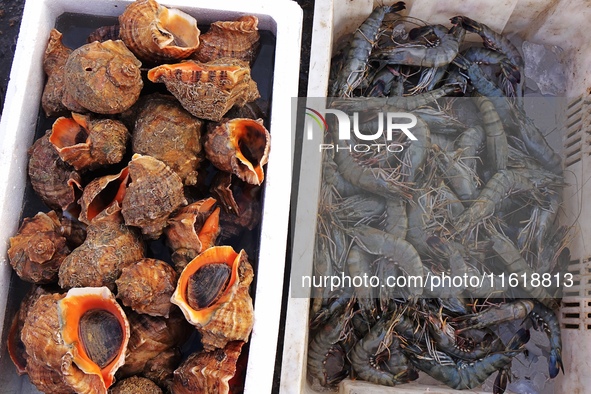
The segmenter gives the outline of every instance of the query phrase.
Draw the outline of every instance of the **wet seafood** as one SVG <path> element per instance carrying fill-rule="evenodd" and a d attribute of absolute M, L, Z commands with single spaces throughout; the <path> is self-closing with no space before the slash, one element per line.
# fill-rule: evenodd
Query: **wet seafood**
<path fill-rule="evenodd" d="M 176 284 L 177 275 L 173 268 L 167 263 L 160 260 L 149 258 L 145 258 L 133 263 L 129 264 L 122 268 L 120 277 L 115 281 L 117 288 L 117 298 L 121 300 L 124 305 L 132 308 L 135 312 L 148 314 L 152 316 L 161 316 L 168 317 L 172 306 L 170 300 Z"/>
<path fill-rule="evenodd" d="M 143 85 L 140 72 L 141 63 L 129 50 L 121 40 L 113 41 L 109 40 L 102 43 L 97 41 L 84 45 L 74 50 L 69 56 L 65 66 L 64 79 L 65 91 L 76 105 L 70 105 L 65 102 L 66 107 L 72 111 L 80 112 L 79 106 L 89 111 L 101 114 L 116 114 L 124 111 L 131 107 L 138 99 Z"/>
<path fill-rule="evenodd" d="M 167 242 L 171 249 L 173 250 L 172 259 L 175 265 L 175 269 L 180 273 L 188 263 L 196 257 L 201 252 L 215 245 L 215 242 L 220 232 L 219 221 L 219 207 L 215 208 L 216 200 L 212 198 L 200 200 L 179 209 L 168 221 L 168 225 L 165 230 Z"/>
<path fill-rule="evenodd" d="M 240 107 L 259 98 L 260 96 L 256 82 L 251 79 L 250 68 L 246 62 L 230 58 L 220 58 L 207 63 L 201 63 L 190 60 L 175 64 L 162 65 L 151 69 L 148 73 L 149 80 L 153 82 L 164 83 L 168 91 L 172 93 L 186 110 L 196 117 L 219 122 L 233 105 Z"/>
<path fill-rule="evenodd" d="M 120 381 L 112 387 L 109 391 L 112 394 L 135 394 L 139 393 L 146 394 L 162 394 L 162 390 L 153 382 L 149 379 L 141 377 L 133 376 L 134 377 L 127 378 Z"/>
<path fill-rule="evenodd" d="M 128 166 L 130 180 L 123 198 L 121 212 L 126 225 L 139 227 L 144 237 L 155 239 L 159 237 L 167 223 L 168 216 L 178 208 L 187 204 L 184 194 L 182 181 L 174 171 L 163 162 L 152 157 L 134 154 Z"/>
<path fill-rule="evenodd" d="M 236 372 L 236 365 L 243 346 L 245 342 L 239 341 L 231 341 L 222 348 L 194 353 L 189 356 L 174 373 L 174 380 L 171 388 L 174 393 L 183 394 L 199 393 L 210 394 L 225 394 L 229 393 L 231 388 L 229 382 Z"/>
<path fill-rule="evenodd" d="M 107 389 L 113 382 L 115 372 L 123 363 L 129 335 L 129 326 L 125 314 L 109 290 L 104 288 L 79 288 L 70 290 L 67 294 L 42 294 L 29 309 L 22 331 L 22 339 L 28 355 L 28 368 L 37 369 L 28 375 L 32 381 L 41 391 L 58 390 L 62 392 L 80 392 L 107 393 Z"/>
<path fill-rule="evenodd" d="M 263 124 L 262 119 L 256 120 L 241 118 L 236 118 L 224 122 L 208 130 L 204 144 L 206 157 L 220 170 L 232 173 L 242 180 L 254 185 L 260 185 L 264 179 L 264 173 L 263 166 L 267 163 L 270 149 L 270 134 Z"/>
<path fill-rule="evenodd" d="M 81 208 L 79 219 L 82 223 L 90 224 L 93 219 L 104 211 L 112 206 L 121 207 L 129 179 L 129 171 L 127 167 L 114 175 L 107 175 L 100 177 L 94 179 L 86 185 L 78 202 Z"/>
<path fill-rule="evenodd" d="M 187 58 L 198 48 L 200 41 L 200 31 L 197 26 L 197 22 L 195 18 L 179 10 L 163 6 L 154 0 L 137 0 L 131 3 L 119 17 L 120 28 L 119 33 L 121 38 L 126 45 L 142 62 L 151 63 L 176 61 Z"/>
<path fill-rule="evenodd" d="M 46 214 L 41 212 L 30 218 L 25 218 L 16 235 L 9 239 L 10 245 L 7 253 L 11 265 L 20 278 L 26 281 L 38 284 L 55 283 L 58 279 L 58 272 L 62 262 L 70 252 L 66 239 L 63 234 L 58 216 L 53 210 Z"/>
<path fill-rule="evenodd" d="M 63 45 L 62 40 L 62 35 L 57 29 L 51 29 L 48 45 L 44 54 L 43 63 L 43 69 L 47 76 L 47 80 L 43 92 L 41 102 L 42 107 L 47 117 L 64 115 L 68 113 L 68 109 L 63 105 L 62 100 L 64 93 L 64 68 L 67 60 L 72 50 Z"/>
<path fill-rule="evenodd" d="M 78 171 L 91 170 L 103 166 L 119 163 L 125 154 L 129 133 L 126 127 L 119 121 L 111 119 L 100 119 L 72 112 L 72 118 L 60 117 L 53 124 L 49 140 L 56 149 L 62 160 L 71 165 Z"/>
<path fill-rule="evenodd" d="M 259 46 L 258 18 L 253 15 L 245 15 L 240 17 L 235 21 L 220 21 L 212 23 L 207 33 L 203 34 L 200 38 L 200 44 L 192 58 L 204 63 L 220 58 L 227 57 L 241 60 L 252 63 Z"/>
<path fill-rule="evenodd" d="M 132 152 L 150 156 L 163 162 L 179 175 L 185 185 L 193 185 L 197 183 L 197 171 L 202 159 L 201 136 L 202 122 L 188 113 L 173 97 L 161 95 L 149 95 L 138 110 L 132 137 Z"/>
<path fill-rule="evenodd" d="M 144 244 L 135 230 L 125 226 L 118 206 L 111 206 L 94 219 L 87 228 L 87 236 L 83 244 L 68 255 L 61 264 L 59 272 L 59 285 L 63 288 L 90 286 L 106 286 L 113 288 L 116 280 L 119 276 L 124 265 L 128 263 L 133 263 L 144 257 Z"/>
<path fill-rule="evenodd" d="M 46 205 L 55 210 L 66 210 L 78 200 L 78 194 L 81 189 L 82 180 L 80 174 L 61 160 L 57 152 L 49 140 L 49 130 L 44 136 L 36 140 L 28 151 L 29 155 L 28 173 L 33 189 Z"/>
<path fill-rule="evenodd" d="M 170 301 L 180 307 L 187 320 L 196 327 L 202 335 L 202 342 L 206 350 L 224 347 L 228 342 L 236 340 L 247 341 L 253 326 L 253 311 L 252 300 L 249 293 L 249 286 L 253 278 L 253 272 L 247 256 L 243 250 L 237 253 L 229 246 L 214 246 L 201 253 L 186 266 L 179 278 L 177 287 Z"/>

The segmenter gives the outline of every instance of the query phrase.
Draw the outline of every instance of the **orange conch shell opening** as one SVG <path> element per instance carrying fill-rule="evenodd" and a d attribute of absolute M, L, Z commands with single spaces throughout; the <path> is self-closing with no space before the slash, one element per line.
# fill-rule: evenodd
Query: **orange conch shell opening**
<path fill-rule="evenodd" d="M 93 374 L 100 377 L 106 389 L 113 383 L 115 371 L 125 363 L 125 354 L 130 335 L 130 327 L 124 312 L 109 289 L 105 287 L 97 288 L 75 288 L 70 290 L 65 297 L 58 302 L 61 334 L 65 345 L 69 347 L 74 363 L 87 374 Z M 85 331 L 94 330 L 98 326 L 103 326 L 90 334 Z"/>
<path fill-rule="evenodd" d="M 244 250 L 237 253 L 229 246 L 215 246 L 206 250 L 190 262 L 182 272 L 172 298 L 171 302 L 179 306 L 186 318 L 191 324 L 195 325 L 202 335 L 202 341 L 205 349 L 224 347 L 227 342 L 234 340 L 247 341 L 253 326 L 253 309 L 252 300 L 249 293 L 249 287 L 253 277 L 253 270 L 248 262 L 248 258 Z"/>

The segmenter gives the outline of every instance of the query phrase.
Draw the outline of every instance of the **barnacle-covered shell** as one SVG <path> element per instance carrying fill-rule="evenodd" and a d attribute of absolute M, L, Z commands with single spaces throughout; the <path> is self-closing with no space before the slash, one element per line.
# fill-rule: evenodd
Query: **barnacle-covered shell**
<path fill-rule="evenodd" d="M 188 321 L 197 327 L 202 336 L 202 343 L 206 350 L 224 347 L 227 342 L 235 340 L 247 341 L 253 326 L 253 309 L 252 300 L 249 293 L 249 287 L 253 277 L 253 271 L 245 251 L 236 252 L 229 246 L 215 246 L 206 250 L 194 259 L 186 266 L 181 275 L 171 301 L 180 307 Z"/>
<path fill-rule="evenodd" d="M 129 135 L 128 131 L 122 122 L 112 119 L 100 119 L 72 112 L 72 118 L 60 117 L 54 122 L 49 139 L 54 146 L 63 161 L 71 165 L 78 171 L 94 169 L 103 166 L 119 163 L 124 156 Z"/>
<path fill-rule="evenodd" d="M 108 391 L 111 394 L 162 394 L 162 391 L 158 385 L 149 379 L 147 378 L 136 376 L 131 377 L 127 378 L 120 381 Z"/>
<path fill-rule="evenodd" d="M 40 284 L 57 282 L 59 269 L 62 262 L 70 252 L 66 239 L 61 232 L 61 224 L 57 215 L 53 210 L 47 213 L 39 212 L 33 217 L 24 219 L 16 235 L 9 239 L 10 245 L 8 256 L 10 263 L 20 278 L 29 282 Z"/>
<path fill-rule="evenodd" d="M 151 156 L 163 162 L 179 175 L 185 185 L 194 185 L 197 181 L 197 170 L 202 159 L 201 136 L 202 121 L 189 114 L 173 97 L 155 94 L 148 97 L 138 111 L 132 138 L 132 149 L 134 153 Z"/>
<path fill-rule="evenodd" d="M 43 92 L 41 101 L 43 109 L 47 117 L 65 115 L 68 111 L 66 107 L 62 104 L 62 98 L 64 94 L 64 68 L 69 55 L 73 51 L 62 44 L 62 35 L 57 29 L 52 29 L 50 33 L 49 41 L 44 54 L 43 63 L 43 69 L 47 76 L 47 80 Z"/>
<path fill-rule="evenodd" d="M 121 38 L 132 52 L 142 61 L 153 63 L 180 60 L 189 57 L 199 46 L 200 31 L 197 26 L 197 21 L 191 16 L 179 10 L 167 8 L 159 4 L 154 0 L 138 0 L 130 4 L 119 18 Z"/>
<path fill-rule="evenodd" d="M 27 371 L 32 382 L 40 391 L 61 393 L 80 392 L 106 394 L 117 368 L 122 364 L 129 335 L 129 327 L 124 313 L 109 290 L 105 288 L 82 288 L 70 290 L 67 294 L 42 294 L 29 309 L 23 328 L 21 337 L 27 353 Z"/>
<path fill-rule="evenodd" d="M 221 394 L 230 392 L 230 386 L 229 382 L 236 373 L 236 364 L 244 342 L 240 341 L 231 341 L 224 348 L 214 349 L 210 351 L 204 351 L 191 354 L 174 373 L 172 391 L 176 394 L 190 394 L 194 393 L 213 394 Z"/>
<path fill-rule="evenodd" d="M 125 225 L 118 206 L 112 205 L 95 218 L 87 227 L 87 236 L 83 244 L 70 253 L 62 263 L 59 273 L 59 285 L 64 288 L 91 286 L 106 286 L 113 289 L 116 280 L 119 276 L 124 265 L 135 262 L 144 257 L 144 246 L 140 236 L 132 229 Z"/>
<path fill-rule="evenodd" d="M 243 15 L 235 21 L 220 21 L 212 23 L 209 30 L 201 36 L 201 42 L 197 51 L 192 57 L 198 61 L 206 63 L 219 58 L 228 57 L 245 61 L 251 63 L 255 58 L 259 45 L 258 18 L 253 15 Z"/>
<path fill-rule="evenodd" d="M 29 154 L 28 173 L 33 189 L 46 205 L 55 210 L 66 210 L 77 201 L 82 181 L 80 175 L 73 168 L 62 161 L 54 147 L 49 141 L 49 130 L 44 136 L 36 140 L 33 145 L 29 148 Z"/>
<path fill-rule="evenodd" d="M 135 263 L 130 264 L 122 268 L 120 277 L 116 280 L 117 292 L 117 296 L 125 306 L 131 307 L 135 312 L 148 314 L 154 316 L 161 316 L 168 317 L 170 311 L 173 305 L 170 301 L 170 297 L 174 291 L 176 283 L 177 275 L 173 268 L 167 263 L 160 260 L 149 258 L 144 258 Z"/>
<path fill-rule="evenodd" d="M 106 209 L 114 205 L 121 206 L 129 178 L 128 168 L 124 167 L 118 174 L 101 176 L 94 179 L 86 185 L 79 200 L 81 211 L 79 216 L 79 220 L 84 223 L 89 224 L 98 215 Z"/>
<path fill-rule="evenodd" d="M 130 52 L 121 40 L 115 41 L 110 40 L 103 42 L 94 41 L 78 48 L 71 53 L 65 65 L 65 90 L 72 100 L 89 111 L 102 114 L 117 114 L 131 107 L 137 100 L 143 85 L 140 70 L 141 62 Z M 78 109 L 67 107 L 73 111 L 79 111 Z"/>
<path fill-rule="evenodd" d="M 106 392 L 113 382 L 115 373 L 125 362 L 125 354 L 130 335 L 130 328 L 126 315 L 108 288 L 104 287 L 90 288 L 77 288 L 69 290 L 66 296 L 58 301 L 58 307 L 60 326 L 60 332 L 64 343 L 76 366 L 89 376 L 97 376 L 97 381 L 87 385 L 91 392 Z"/>
<path fill-rule="evenodd" d="M 239 178 L 251 184 L 260 185 L 264 179 L 264 173 L 263 166 L 267 163 L 270 149 L 270 134 L 263 124 L 262 119 L 256 120 L 244 118 L 235 118 L 208 129 L 204 145 L 206 156 L 219 170 L 233 173 Z"/>
<path fill-rule="evenodd" d="M 144 314 L 140 314 L 133 312 L 128 313 L 128 317 L 131 330 L 131 335 L 127 351 L 125 364 L 120 370 L 121 376 L 130 376 L 143 373 L 143 371 L 147 371 L 146 366 L 153 360 L 159 358 L 162 353 L 181 346 L 189 337 L 194 328 L 187 322 L 177 308 L 176 312 L 172 312 L 169 318 L 151 316 Z"/>
<path fill-rule="evenodd" d="M 140 227 L 143 234 L 148 238 L 156 239 L 160 236 L 170 214 L 181 206 L 187 204 L 184 194 L 182 181 L 178 175 L 169 167 L 161 161 L 152 157 L 138 154 L 134 154 L 128 166 L 131 182 L 128 186 L 123 199 L 121 212 L 127 225 Z"/>
<path fill-rule="evenodd" d="M 180 209 L 168 220 L 168 226 L 165 230 L 168 245 L 173 250 L 172 259 L 175 265 L 175 269 L 179 272 L 194 258 L 204 250 L 214 246 L 217 237 L 220 231 L 219 226 L 219 208 L 214 208 L 216 200 L 212 198 L 207 198 L 195 202 Z"/>
<path fill-rule="evenodd" d="M 221 58 L 208 63 L 201 63 L 189 60 L 174 64 L 166 64 L 151 69 L 148 73 L 149 81 L 164 83 L 168 91 L 173 94 L 187 111 L 199 118 L 216 121 L 220 121 L 224 115 L 234 105 L 241 106 L 260 97 L 256 82 L 251 79 L 250 68 L 246 62 L 229 58 Z"/>

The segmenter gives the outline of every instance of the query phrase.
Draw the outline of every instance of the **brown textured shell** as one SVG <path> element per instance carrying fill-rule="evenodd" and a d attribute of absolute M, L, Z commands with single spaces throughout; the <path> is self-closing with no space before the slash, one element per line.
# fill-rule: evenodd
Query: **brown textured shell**
<path fill-rule="evenodd" d="M 159 237 L 167 223 L 168 216 L 179 207 L 187 204 L 184 194 L 182 181 L 178 175 L 169 167 L 161 161 L 152 157 L 138 154 L 134 154 L 128 166 L 131 182 L 128 186 L 123 199 L 121 212 L 127 225 L 141 228 L 142 233 L 148 238 L 155 239 Z"/>
<path fill-rule="evenodd" d="M 252 63 L 256 55 L 259 45 L 260 35 L 258 31 L 258 18 L 253 15 L 243 15 L 235 21 L 220 21 L 212 23 L 208 32 L 202 35 L 200 45 L 196 53 L 191 57 L 199 61 L 206 63 L 219 58 L 228 57 L 237 59 Z"/>
<path fill-rule="evenodd" d="M 89 224 L 96 216 L 109 207 L 113 205 L 121 206 L 129 177 L 128 168 L 126 167 L 117 174 L 98 177 L 94 179 L 86 185 L 79 200 L 81 211 L 79 216 L 79 220 L 84 223 Z"/>
<path fill-rule="evenodd" d="M 60 320 L 60 313 L 59 302 L 65 298 L 65 294 L 50 294 L 41 294 L 29 308 L 23 327 L 21 337 L 27 353 L 27 372 L 31 381 L 40 391 L 59 393 L 90 392 L 100 394 L 106 394 L 107 390 L 100 375 L 86 373 L 75 364 L 71 347 L 64 342 Z"/>
<path fill-rule="evenodd" d="M 110 40 L 120 40 L 120 24 L 115 24 L 117 25 L 102 26 L 93 31 L 87 38 L 87 43 L 91 42 L 96 41 L 102 42 Z"/>
<path fill-rule="evenodd" d="M 119 163 L 122 159 L 126 151 L 126 147 L 129 136 L 129 132 L 122 122 L 112 119 L 101 119 L 72 112 L 72 118 L 60 117 L 54 122 L 49 139 L 56 149 L 63 161 L 71 165 L 78 171 L 91 170 L 103 166 Z"/>
<path fill-rule="evenodd" d="M 169 9 L 159 4 L 154 0 L 138 0 L 130 4 L 119 18 L 120 28 L 120 36 L 127 46 L 140 60 L 150 63 L 176 61 L 187 58 L 196 50 L 200 43 L 199 39 L 200 33 L 195 18 L 177 9 Z"/>
<path fill-rule="evenodd" d="M 76 202 L 78 191 L 82 189 L 81 185 L 82 181 L 80 175 L 73 168 L 62 161 L 54 147 L 49 141 L 49 130 L 44 136 L 36 140 L 30 148 L 28 152 L 29 156 L 28 171 L 29 176 L 33 189 L 46 205 L 55 210 L 65 210 Z"/>
<path fill-rule="evenodd" d="M 69 56 L 65 66 L 64 80 L 66 93 L 78 104 L 89 111 L 102 114 L 116 114 L 126 110 L 137 101 L 143 86 L 140 70 L 141 62 L 130 52 L 122 41 L 118 40 L 114 41 L 110 40 L 103 42 L 95 41 L 77 48 Z M 73 108 L 64 102 L 72 111 L 77 111 L 77 108 Z"/>
<path fill-rule="evenodd" d="M 180 209 L 168 220 L 168 226 L 165 230 L 166 237 L 169 247 L 173 250 L 172 259 L 175 265 L 175 269 L 180 273 L 187 264 L 200 253 L 204 250 L 215 245 L 216 239 L 220 231 L 219 226 L 219 208 L 214 208 L 216 200 L 212 198 L 207 198 L 195 202 Z"/>
<path fill-rule="evenodd" d="M 121 376 L 126 377 L 142 373 L 145 369 L 147 364 L 152 360 L 159 357 L 161 353 L 174 348 L 180 347 L 189 337 L 193 329 L 186 321 L 177 308 L 168 318 L 152 316 L 131 312 L 127 314 L 130 325 L 131 335 L 128 345 L 125 364 L 121 367 L 120 372 Z"/>
<path fill-rule="evenodd" d="M 181 309 L 189 322 L 197 327 L 202 336 L 202 342 L 205 349 L 222 348 L 230 341 L 236 340 L 247 341 L 253 327 L 253 309 L 252 300 L 249 293 L 249 287 L 254 274 L 244 249 L 237 253 L 229 246 L 215 246 L 204 251 L 187 265 L 181 275 L 171 301 Z M 231 269 L 231 276 L 225 288 L 216 302 L 209 306 L 198 310 L 190 306 L 188 299 L 188 289 L 190 278 L 201 268 L 209 264 L 227 264 Z"/>
<path fill-rule="evenodd" d="M 16 235 L 9 239 L 10 247 L 7 254 L 11 265 L 22 280 L 38 284 L 57 283 L 59 268 L 62 262 L 70 252 L 66 239 L 63 235 L 58 215 L 53 211 L 47 213 L 39 212 L 33 217 L 25 218 Z"/>
<path fill-rule="evenodd" d="M 239 181 L 233 189 L 233 196 L 238 208 L 238 214 L 224 211 L 220 215 L 220 226 L 221 230 L 218 242 L 222 243 L 226 240 L 231 238 L 240 236 L 243 231 L 248 230 L 252 230 L 260 223 L 262 213 L 260 199 L 261 187 L 245 183 Z"/>
<path fill-rule="evenodd" d="M 155 94 L 146 98 L 138 111 L 132 138 L 132 149 L 134 153 L 151 156 L 163 162 L 179 175 L 185 185 L 194 185 L 197 181 L 197 170 L 202 159 L 201 135 L 202 121 L 192 116 L 171 96 Z"/>
<path fill-rule="evenodd" d="M 143 377 L 133 376 L 120 381 L 115 385 L 109 390 L 109 394 L 162 394 L 162 391 L 158 385 L 149 379 Z"/>
<path fill-rule="evenodd" d="M 224 115 L 233 105 L 242 106 L 260 97 L 256 82 L 251 78 L 250 69 L 247 63 L 236 59 L 226 58 L 221 58 L 208 63 L 201 63 L 189 60 L 175 64 L 166 64 L 151 69 L 148 73 L 148 79 L 153 82 L 164 83 L 168 91 L 172 93 L 179 101 L 183 107 L 193 115 L 199 118 L 216 121 L 220 121 Z"/>
<path fill-rule="evenodd" d="M 83 244 L 70 253 L 62 263 L 59 273 L 59 285 L 64 288 L 91 286 L 106 286 L 112 289 L 125 264 L 136 262 L 144 257 L 144 244 L 139 235 L 132 229 L 124 225 L 119 206 L 113 205 L 94 218 L 87 228 L 87 237 Z"/>
<path fill-rule="evenodd" d="M 190 394 L 194 393 L 211 394 L 221 394 L 230 392 L 229 380 L 236 374 L 236 364 L 241 352 L 244 342 L 240 341 L 234 341 L 228 343 L 224 348 L 216 349 L 194 353 L 189 356 L 174 373 L 172 391 L 176 394 Z"/>
<path fill-rule="evenodd" d="M 158 356 L 147 361 L 141 375 L 153 381 L 161 387 L 165 388 L 169 387 L 172 382 L 174 370 L 176 370 L 183 358 L 179 348 L 175 347 L 176 348 L 170 348 L 161 352 Z"/>
<path fill-rule="evenodd" d="M 47 80 L 43 92 L 41 101 L 43 109 L 47 117 L 66 115 L 68 111 L 61 101 L 64 94 L 64 68 L 69 55 L 73 51 L 62 44 L 62 35 L 57 29 L 52 29 L 50 35 L 48 44 L 44 54 L 43 63 L 43 69 L 47 76 Z"/>
<path fill-rule="evenodd" d="M 240 179 L 255 185 L 260 185 L 264 179 L 264 173 L 263 166 L 267 163 L 270 149 L 270 134 L 263 124 L 262 119 L 256 120 L 244 118 L 227 120 L 216 126 L 209 127 L 206 136 L 204 144 L 206 156 L 218 169 L 235 174 Z"/>
<path fill-rule="evenodd" d="M 117 291 L 117 296 L 125 306 L 131 307 L 135 312 L 147 314 L 153 316 L 161 316 L 168 317 L 172 306 L 170 299 L 175 288 L 176 284 L 177 275 L 174 269 L 167 263 L 160 260 L 149 258 L 144 258 L 135 263 L 132 263 L 122 268 L 121 274 L 116 281 Z"/>

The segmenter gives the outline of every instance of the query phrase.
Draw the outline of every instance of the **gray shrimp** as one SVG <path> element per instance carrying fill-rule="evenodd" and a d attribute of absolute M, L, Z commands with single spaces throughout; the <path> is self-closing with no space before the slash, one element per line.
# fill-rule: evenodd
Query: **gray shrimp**
<path fill-rule="evenodd" d="M 507 168 L 508 154 L 508 145 L 507 136 L 504 130 L 503 124 L 492 102 L 483 96 L 476 98 L 483 120 L 483 124 L 486 135 L 486 144 L 487 156 L 491 162 L 493 171 L 503 170 Z"/>
<path fill-rule="evenodd" d="M 339 197 L 347 197 L 359 194 L 362 190 L 354 186 L 343 178 L 341 174 L 338 170 L 336 163 L 332 159 L 327 157 L 323 162 L 323 181 L 327 184 L 333 187 L 337 193 Z"/>
<path fill-rule="evenodd" d="M 346 262 L 348 274 L 351 277 L 361 278 L 371 276 L 371 270 L 370 266 L 373 260 L 371 255 L 360 247 L 356 245 L 352 245 L 349 251 Z M 364 286 L 354 287 L 354 294 L 364 318 L 368 321 L 372 323 L 375 321 L 377 310 L 374 300 L 376 299 L 375 288 L 371 286 Z"/>
<path fill-rule="evenodd" d="M 478 329 L 492 326 L 511 321 L 524 319 L 534 310 L 534 304 L 533 300 L 527 300 L 523 299 L 502 304 L 498 306 L 492 306 L 480 312 L 474 314 L 461 316 L 453 319 L 458 329 L 457 332 L 461 332 L 468 329 Z"/>
<path fill-rule="evenodd" d="M 562 347 L 560 324 L 554 312 L 545 306 L 537 302 L 536 301 L 534 307 L 530 315 L 534 328 L 538 329 L 540 326 L 548 336 L 550 344 L 550 353 L 548 358 L 549 374 L 550 378 L 555 378 L 561 369 L 564 375 L 564 368 L 561 355 Z"/>
<path fill-rule="evenodd" d="M 490 228 L 486 230 L 492 243 L 492 249 L 502 261 L 508 274 L 525 275 L 528 279 L 534 273 L 513 243 L 513 242 L 496 230 Z M 519 285 L 527 294 L 529 297 L 538 299 L 541 303 L 555 310 L 558 306 L 557 302 L 548 292 L 543 286 L 533 287 L 530 282 L 520 280 Z"/>
<path fill-rule="evenodd" d="M 463 56 L 472 62 L 478 64 L 493 65 L 497 65 L 499 66 L 504 77 L 511 83 L 519 83 L 521 77 L 520 72 L 516 65 L 510 62 L 508 58 L 504 54 L 490 49 L 477 47 L 471 47 L 461 53 Z"/>
<path fill-rule="evenodd" d="M 331 89 L 330 96 L 345 97 L 349 97 L 351 93 L 360 83 L 366 70 L 369 57 L 379 32 L 383 20 L 386 14 L 399 11 L 405 9 L 405 2 L 399 2 L 393 5 L 376 7 L 354 34 L 342 68 L 338 73 L 334 83 Z"/>
<path fill-rule="evenodd" d="M 435 68 L 444 66 L 450 64 L 459 51 L 459 41 L 457 36 L 449 32 L 447 28 L 436 25 L 432 27 L 432 32 L 439 40 L 439 44 L 433 47 L 429 47 L 424 45 L 414 46 L 399 46 L 391 48 L 382 48 L 373 52 L 369 59 L 381 61 L 385 61 L 390 64 L 394 64 Z"/>
<path fill-rule="evenodd" d="M 389 233 L 364 225 L 360 225 L 351 229 L 351 235 L 362 249 L 371 254 L 386 257 L 391 259 L 398 263 L 401 268 L 410 276 L 423 277 L 423 265 L 419 255 L 413 246 L 408 242 Z M 410 289 L 411 292 L 418 295 L 422 293 L 422 287 L 417 286 Z"/>
<path fill-rule="evenodd" d="M 417 117 L 417 124 L 412 128 L 412 132 L 415 136 L 418 139 L 410 142 L 410 146 L 405 150 L 403 163 L 408 167 L 408 170 L 406 180 L 411 184 L 416 182 L 419 175 L 423 173 L 423 166 L 425 163 L 428 155 L 428 151 L 431 146 L 431 139 L 430 130 L 427 124 L 419 117 Z"/>
<path fill-rule="evenodd" d="M 440 150 L 438 146 L 433 146 L 433 150 L 436 154 L 436 159 L 437 165 L 443 176 L 450 188 L 461 201 L 471 201 L 476 198 L 478 194 L 477 183 L 478 182 L 476 173 L 474 171 L 457 159 L 450 156 L 447 152 Z"/>
<path fill-rule="evenodd" d="M 391 319 L 383 318 L 373 325 L 367 334 L 356 343 L 349 355 L 352 367 L 356 375 L 361 379 L 369 382 L 386 386 L 392 386 L 414 380 L 419 377 L 412 367 L 411 368 L 406 357 L 400 350 L 399 342 L 392 329 L 392 323 Z"/>
<path fill-rule="evenodd" d="M 456 230 L 462 232 L 469 228 L 474 226 L 482 220 L 491 216 L 495 211 L 496 207 L 510 191 L 527 191 L 535 188 L 537 185 L 521 172 L 516 170 L 501 170 L 494 174 L 482 189 L 476 199 L 458 218 L 454 226 Z"/>
<path fill-rule="evenodd" d="M 494 97 L 506 98 L 505 92 L 494 82 L 487 76 L 479 65 L 470 61 L 463 56 L 459 54 L 454 58 L 453 63 L 461 69 L 469 79 L 470 83 L 473 87 L 480 95 L 491 98 Z M 504 114 L 509 112 L 508 107 L 503 113 Z M 498 108 L 499 111 L 502 110 Z"/>
<path fill-rule="evenodd" d="M 465 165 L 473 170 L 476 170 L 477 164 L 477 154 L 485 143 L 486 139 L 486 134 L 481 126 L 476 125 L 465 130 L 456 141 L 456 149 L 458 150 L 459 156 Z"/>
<path fill-rule="evenodd" d="M 453 357 L 464 360 L 474 360 L 484 358 L 489 354 L 497 349 L 502 343 L 498 337 L 490 342 L 482 341 L 478 343 L 470 350 L 459 345 L 456 339 L 456 330 L 439 316 L 428 315 L 428 326 L 431 337 L 435 342 L 437 346 L 440 350 Z"/>
<path fill-rule="evenodd" d="M 323 388 L 333 388 L 342 380 L 348 376 L 349 372 L 345 351 L 340 343 L 347 339 L 349 328 L 349 322 L 351 318 L 351 314 L 348 307 L 344 308 L 341 307 L 336 310 L 330 318 L 314 335 L 308 346 L 307 373 L 308 380 L 312 386 L 319 386 Z"/>
<path fill-rule="evenodd" d="M 504 352 L 491 354 L 481 359 L 472 362 L 466 361 L 455 361 L 449 356 L 442 352 L 437 352 L 436 356 L 421 354 L 412 354 L 410 358 L 412 363 L 419 369 L 448 386 L 454 389 L 471 389 L 479 386 L 493 373 L 509 364 L 514 356 L 518 354 L 529 340 L 529 330 L 520 329 L 509 342 L 506 347 Z M 412 347 L 407 348 L 412 351 Z"/>
<path fill-rule="evenodd" d="M 408 220 L 406 212 L 406 201 L 401 199 L 388 199 L 386 202 L 386 213 L 384 223 L 384 231 L 391 234 L 395 237 L 405 239 L 408 227 Z"/>
<path fill-rule="evenodd" d="M 333 205 L 333 212 L 344 224 L 351 223 L 355 224 L 360 223 L 366 223 L 377 219 L 385 213 L 386 207 L 386 199 L 378 195 L 366 193 L 359 194 L 344 198 Z"/>

